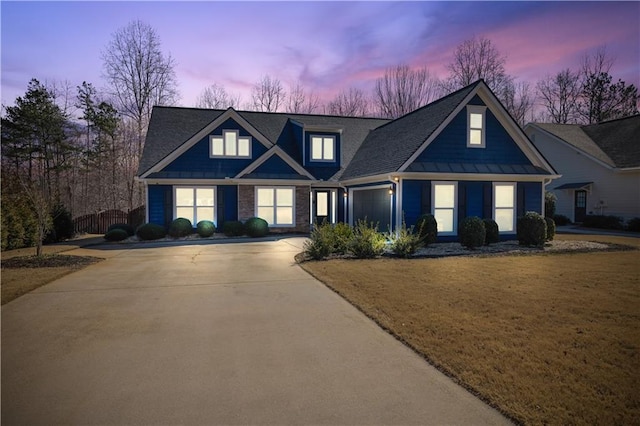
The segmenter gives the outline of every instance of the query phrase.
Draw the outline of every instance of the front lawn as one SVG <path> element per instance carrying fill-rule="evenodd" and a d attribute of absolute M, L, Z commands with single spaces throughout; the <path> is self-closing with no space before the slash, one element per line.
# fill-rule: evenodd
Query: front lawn
<path fill-rule="evenodd" d="M 517 421 L 526 423 L 579 424 L 633 424 L 640 418 L 640 397 L 638 391 L 640 376 L 640 266 L 638 251 L 620 251 L 567 254 L 423 259 L 334 260 L 302 263 L 304 268 L 340 294 L 447 374 Z M 562 239 L 587 239 L 639 246 L 637 239 L 582 236 L 558 236 Z"/>

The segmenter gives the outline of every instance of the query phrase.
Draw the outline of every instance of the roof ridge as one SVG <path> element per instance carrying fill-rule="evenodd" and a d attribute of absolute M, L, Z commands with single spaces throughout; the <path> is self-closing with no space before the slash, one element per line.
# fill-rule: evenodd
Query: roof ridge
<path fill-rule="evenodd" d="M 640 114 L 633 114 L 633 115 L 606 120 L 598 123 L 594 123 L 581 125 L 581 127 L 593 127 L 601 125 L 629 119 L 636 118 L 640 117 Z"/>

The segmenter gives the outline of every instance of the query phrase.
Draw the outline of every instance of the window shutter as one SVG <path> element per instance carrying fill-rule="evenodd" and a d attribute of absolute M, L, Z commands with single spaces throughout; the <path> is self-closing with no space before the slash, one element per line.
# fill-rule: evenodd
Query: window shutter
<path fill-rule="evenodd" d="M 489 219 L 493 218 L 493 187 L 491 182 L 487 182 L 483 184 L 483 214 L 484 218 L 489 218 Z"/>
<path fill-rule="evenodd" d="M 422 183 L 421 204 L 421 214 L 432 214 L 431 201 L 431 181 L 426 181 Z"/>
<path fill-rule="evenodd" d="M 221 229 L 221 227 L 225 220 L 225 204 L 224 189 L 218 186 L 216 195 L 217 209 L 217 220 L 216 227 Z"/>
<path fill-rule="evenodd" d="M 173 189 L 172 187 L 166 187 L 164 193 L 164 224 L 167 228 L 170 225 L 173 219 Z"/>
<path fill-rule="evenodd" d="M 464 219 L 467 215 L 466 196 L 466 182 L 458 182 L 458 223 Z"/>
<path fill-rule="evenodd" d="M 524 185 L 517 185 L 517 205 L 516 211 L 517 217 L 519 217 L 523 216 L 526 211 L 525 200 L 525 189 Z"/>

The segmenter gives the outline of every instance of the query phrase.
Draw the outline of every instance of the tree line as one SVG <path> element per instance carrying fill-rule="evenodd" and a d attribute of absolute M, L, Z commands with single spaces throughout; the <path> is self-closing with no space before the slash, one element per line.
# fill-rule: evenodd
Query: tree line
<path fill-rule="evenodd" d="M 102 53 L 105 88 L 99 89 L 92 83 L 86 81 L 75 87 L 68 82 L 43 82 L 31 80 L 24 95 L 17 98 L 13 106 L 5 106 L 2 118 L 2 221 L 3 249 L 38 243 L 51 235 L 55 219 L 62 214 L 75 217 L 108 209 L 131 210 L 144 203 L 144 191 L 135 178 L 153 105 L 176 105 L 179 99 L 174 58 L 163 52 L 158 34 L 147 23 L 137 20 L 116 31 Z M 447 68 L 449 75 L 442 79 L 433 75 L 427 67 L 413 68 L 402 64 L 389 68 L 376 80 L 370 94 L 356 87 L 346 88 L 329 101 L 322 103 L 317 93 L 306 90 L 301 81 L 286 87 L 277 77 L 266 75 L 256 82 L 247 101 L 214 82 L 203 89 L 196 102 L 196 107 L 222 109 L 230 107 L 258 111 L 397 118 L 480 78 L 484 79 L 516 121 L 523 125 L 528 121 L 550 121 L 558 123 L 592 123 L 638 113 L 638 93 L 636 88 L 612 77 L 610 73 L 613 63 L 604 48 L 584 57 L 582 68 L 561 70 L 540 80 L 535 87 L 508 74 L 505 69 L 506 60 L 489 39 L 480 37 L 464 41 L 457 47 Z"/>

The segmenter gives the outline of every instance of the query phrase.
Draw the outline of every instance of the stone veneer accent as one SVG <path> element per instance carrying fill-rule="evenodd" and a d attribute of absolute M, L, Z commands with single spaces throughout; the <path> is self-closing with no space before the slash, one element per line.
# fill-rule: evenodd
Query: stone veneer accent
<path fill-rule="evenodd" d="M 310 225 L 309 221 L 310 213 L 310 187 L 306 186 L 296 186 L 295 189 L 295 227 L 274 227 L 270 228 L 270 232 L 274 233 L 297 232 L 302 232 L 306 233 L 310 232 Z M 251 217 L 255 216 L 255 186 L 251 185 L 240 185 L 238 189 L 238 216 L 239 220 L 244 222 Z"/>

